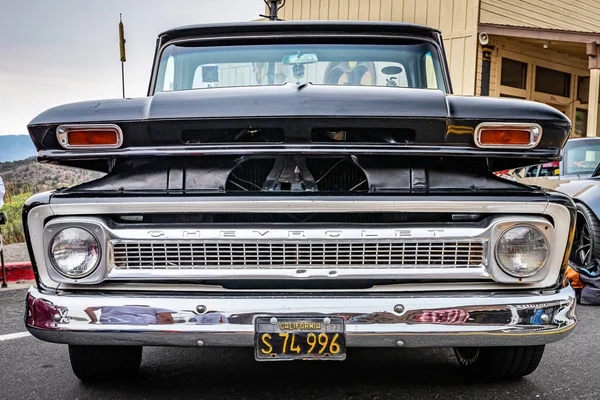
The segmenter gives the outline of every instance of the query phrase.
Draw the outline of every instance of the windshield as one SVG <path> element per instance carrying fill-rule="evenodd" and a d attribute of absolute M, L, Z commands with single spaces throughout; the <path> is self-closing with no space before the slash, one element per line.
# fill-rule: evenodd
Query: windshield
<path fill-rule="evenodd" d="M 600 161 L 600 141 L 594 140 L 575 140 L 571 141 L 568 141 L 564 151 L 563 161 L 564 175 L 585 174 L 592 174 Z"/>
<path fill-rule="evenodd" d="M 439 89 L 445 91 L 440 64 L 436 49 L 433 45 L 426 42 L 413 41 L 395 45 L 263 45 L 204 47 L 186 44 L 173 44 L 166 47 L 161 56 L 155 87 L 155 92 L 224 87 L 258 86 L 311 83 L 317 85 L 345 85 L 378 86 Z"/>

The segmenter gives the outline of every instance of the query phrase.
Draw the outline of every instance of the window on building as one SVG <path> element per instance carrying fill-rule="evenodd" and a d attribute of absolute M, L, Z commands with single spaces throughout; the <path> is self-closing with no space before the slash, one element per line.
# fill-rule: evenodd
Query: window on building
<path fill-rule="evenodd" d="M 588 103 L 589 95 L 589 85 L 590 77 L 588 76 L 578 76 L 577 79 L 578 84 L 577 85 L 577 96 L 576 100 L 583 104 L 587 104 Z"/>
<path fill-rule="evenodd" d="M 588 110 L 580 108 L 576 109 L 574 128 L 574 136 L 584 137 L 587 136 L 587 130 Z"/>
<path fill-rule="evenodd" d="M 503 93 L 502 94 L 501 92 L 500 97 L 507 98 L 521 99 L 524 100 L 526 99 L 526 97 L 520 96 L 511 95 Z"/>
<path fill-rule="evenodd" d="M 495 96 L 531 100 L 544 103 L 553 107 L 567 115 L 573 121 L 572 136 L 587 136 L 587 109 L 589 85 L 589 78 L 586 71 L 581 64 L 571 65 L 555 62 L 557 54 L 551 55 L 549 51 L 547 58 L 537 58 L 535 54 L 520 54 L 500 48 L 497 56 L 493 56 L 496 68 L 492 73 L 500 74 L 498 81 L 490 80 L 490 94 Z"/>
<path fill-rule="evenodd" d="M 571 74 L 538 66 L 536 67 L 535 86 L 535 90 L 539 92 L 565 97 L 570 97 Z"/>
<path fill-rule="evenodd" d="M 502 58 L 501 73 L 501 85 L 521 89 L 526 89 L 527 79 L 527 69 L 528 65 L 526 63 L 507 58 Z"/>

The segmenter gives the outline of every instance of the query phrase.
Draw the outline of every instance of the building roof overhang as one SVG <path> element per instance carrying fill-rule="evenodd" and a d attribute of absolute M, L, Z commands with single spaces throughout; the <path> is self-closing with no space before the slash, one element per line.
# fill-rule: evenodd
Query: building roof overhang
<path fill-rule="evenodd" d="M 478 32 L 484 32 L 490 35 L 495 35 L 513 37 L 551 41 L 559 41 L 581 43 L 586 43 L 595 42 L 600 43 L 600 33 L 589 33 L 574 31 L 559 30 L 553 29 L 536 28 L 512 26 L 491 24 L 478 24 Z"/>

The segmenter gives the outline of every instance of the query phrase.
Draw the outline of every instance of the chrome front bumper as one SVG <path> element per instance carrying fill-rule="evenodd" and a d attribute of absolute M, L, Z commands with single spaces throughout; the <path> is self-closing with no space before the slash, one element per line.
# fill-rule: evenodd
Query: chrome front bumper
<path fill-rule="evenodd" d="M 302 316 L 342 317 L 346 322 L 347 346 L 352 347 L 397 347 L 492 346 L 536 345 L 554 342 L 567 336 L 576 324 L 574 291 L 569 287 L 558 291 L 539 294 L 518 292 L 504 293 L 458 292 L 393 295 L 354 294 L 346 296 L 239 296 L 235 297 L 194 295 L 179 296 L 98 294 L 84 295 L 69 293 L 43 294 L 33 287 L 28 291 L 26 322 L 28 330 L 36 337 L 48 342 L 89 345 L 223 346 L 254 346 L 255 317 Z"/>

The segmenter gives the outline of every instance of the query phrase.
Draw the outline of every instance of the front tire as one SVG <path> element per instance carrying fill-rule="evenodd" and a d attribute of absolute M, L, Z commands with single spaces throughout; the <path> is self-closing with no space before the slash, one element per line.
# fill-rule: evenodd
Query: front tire
<path fill-rule="evenodd" d="M 69 345 L 69 352 L 71 364 L 74 373 L 81 381 L 97 381 L 118 380 L 130 378 L 134 377 L 137 373 L 141 364 L 142 356 L 142 346 L 89 346 Z"/>
<path fill-rule="evenodd" d="M 537 346 L 486 347 L 460 347 L 454 348 L 455 355 L 460 365 L 467 371 L 477 376 L 492 379 L 513 379 L 522 377 L 530 374 L 536 370 L 542 358 L 545 346 L 539 345 Z"/>

